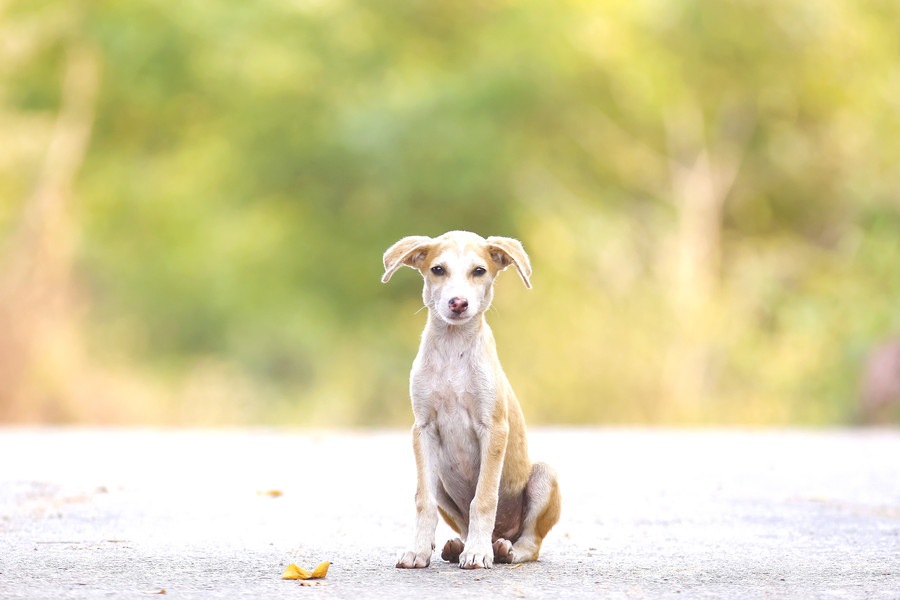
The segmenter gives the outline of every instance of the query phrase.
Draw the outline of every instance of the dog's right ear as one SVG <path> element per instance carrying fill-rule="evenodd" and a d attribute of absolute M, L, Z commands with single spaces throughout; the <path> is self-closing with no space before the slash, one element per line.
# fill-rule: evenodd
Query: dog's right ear
<path fill-rule="evenodd" d="M 387 283 L 398 269 L 403 266 L 408 266 L 412 268 L 418 268 L 427 255 L 432 243 L 432 239 L 425 236 L 410 236 L 402 239 L 393 245 L 384 253 L 383 260 L 385 271 L 382 279 L 382 283 Z"/>

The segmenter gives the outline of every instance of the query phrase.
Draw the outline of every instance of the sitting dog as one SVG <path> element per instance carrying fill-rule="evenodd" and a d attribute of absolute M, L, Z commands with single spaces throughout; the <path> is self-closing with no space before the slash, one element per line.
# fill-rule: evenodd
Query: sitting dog
<path fill-rule="evenodd" d="M 489 568 L 496 563 L 517 563 L 536 560 L 544 537 L 560 517 L 560 496 L 555 472 L 546 464 L 529 462 L 525 425 L 521 409 L 500 364 L 492 332 L 483 315 L 493 300 L 493 281 L 500 271 L 514 265 L 526 287 L 530 288 L 531 264 L 520 242 L 511 238 L 491 237 L 486 239 L 469 232 L 453 231 L 436 238 L 413 236 L 401 239 L 384 253 L 384 284 L 403 265 L 419 270 L 424 279 L 423 301 L 428 310 L 428 319 L 411 372 L 410 391 L 414 416 L 413 443 L 417 473 L 415 538 L 411 549 L 400 556 L 397 568 L 420 568 L 429 566 L 434 548 L 438 512 L 460 537 L 446 542 L 441 557 L 466 569 Z"/>

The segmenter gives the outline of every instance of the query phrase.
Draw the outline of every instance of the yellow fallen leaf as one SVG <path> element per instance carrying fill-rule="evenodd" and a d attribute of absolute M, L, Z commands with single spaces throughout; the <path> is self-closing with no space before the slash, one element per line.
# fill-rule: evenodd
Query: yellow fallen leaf
<path fill-rule="evenodd" d="M 314 579 L 318 579 L 325 578 L 331 563 L 327 561 L 321 563 L 313 570 L 311 578 Z"/>
<path fill-rule="evenodd" d="M 275 489 L 271 489 L 269 490 L 259 490 L 257 493 L 262 496 L 267 496 L 273 498 L 277 498 L 283 496 L 283 491 Z"/>
<path fill-rule="evenodd" d="M 286 568 L 282 576 L 282 579 L 287 580 L 298 580 L 320 579 L 326 577 L 329 567 L 331 563 L 327 561 L 319 564 L 313 571 L 309 571 L 300 567 L 292 563 Z"/>
<path fill-rule="evenodd" d="M 295 564 L 291 563 L 285 570 L 281 578 L 285 580 L 309 579 L 312 574 L 310 571 L 300 568 Z"/>

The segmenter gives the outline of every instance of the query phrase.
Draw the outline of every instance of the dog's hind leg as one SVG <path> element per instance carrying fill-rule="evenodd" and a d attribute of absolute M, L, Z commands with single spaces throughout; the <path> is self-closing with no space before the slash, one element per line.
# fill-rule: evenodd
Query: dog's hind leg
<path fill-rule="evenodd" d="M 463 540 L 467 537 L 467 521 L 455 503 L 443 487 L 444 486 L 440 486 L 438 492 L 438 509 L 439 513 L 445 521 L 460 537 L 448 540 L 442 549 L 441 556 L 442 559 L 451 563 L 458 563 L 460 555 L 464 548 L 464 544 Z"/>
<path fill-rule="evenodd" d="M 525 490 L 525 500 L 524 515 L 521 534 L 510 549 L 505 548 L 499 549 L 495 546 L 495 553 L 499 550 L 501 554 L 505 554 L 503 562 L 519 563 L 537 560 L 543 539 L 559 519 L 561 502 L 556 473 L 552 468 L 543 463 L 534 463 Z"/>
<path fill-rule="evenodd" d="M 458 563 L 460 556 L 464 549 L 464 542 L 458 537 L 447 541 L 444 546 L 441 553 L 441 558 L 446 561 L 452 563 Z"/>

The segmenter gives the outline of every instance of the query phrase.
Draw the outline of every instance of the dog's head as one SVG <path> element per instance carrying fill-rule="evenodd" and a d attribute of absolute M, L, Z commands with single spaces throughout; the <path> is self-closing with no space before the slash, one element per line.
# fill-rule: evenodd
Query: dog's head
<path fill-rule="evenodd" d="M 450 325 L 461 324 L 482 313 L 489 308 L 493 298 L 493 282 L 498 273 L 514 265 L 526 287 L 530 288 L 531 265 L 520 241 L 510 238 L 493 236 L 486 239 L 473 233 L 461 231 L 452 231 L 435 238 L 412 236 L 401 239 L 386 251 L 383 258 L 385 271 L 381 281 L 387 283 L 395 272 L 404 265 L 419 270 L 424 280 L 423 301 L 430 310 Z"/>

